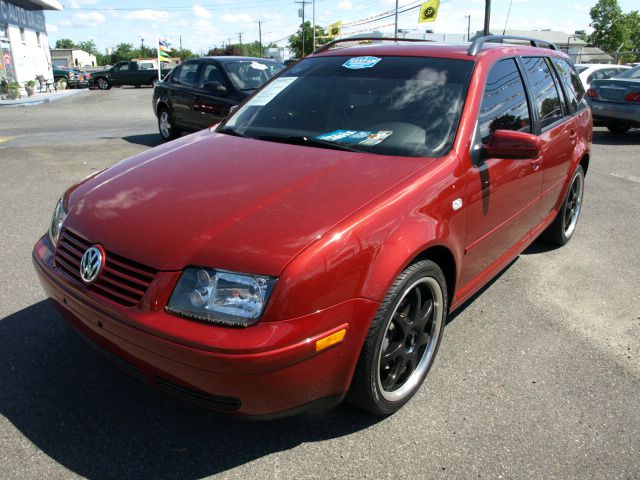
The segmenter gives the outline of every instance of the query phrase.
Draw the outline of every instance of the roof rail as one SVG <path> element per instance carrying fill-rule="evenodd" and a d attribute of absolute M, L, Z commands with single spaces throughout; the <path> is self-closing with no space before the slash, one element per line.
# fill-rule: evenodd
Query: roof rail
<path fill-rule="evenodd" d="M 543 45 L 547 45 L 549 49 L 558 50 L 555 44 L 544 40 L 528 37 L 505 35 L 489 35 L 487 36 L 482 36 L 475 39 L 468 50 L 468 55 L 473 56 L 477 54 L 482 48 L 485 42 L 494 42 L 499 39 L 501 44 L 505 40 L 520 40 L 527 41 L 534 47 L 542 47 Z"/>
<path fill-rule="evenodd" d="M 327 43 L 321 46 L 315 50 L 312 54 L 316 54 L 327 50 L 337 44 L 342 43 L 357 41 L 384 41 L 407 42 L 433 42 L 433 40 L 424 39 L 408 38 L 385 37 L 368 34 L 362 36 L 358 35 L 353 36 L 334 40 Z"/>

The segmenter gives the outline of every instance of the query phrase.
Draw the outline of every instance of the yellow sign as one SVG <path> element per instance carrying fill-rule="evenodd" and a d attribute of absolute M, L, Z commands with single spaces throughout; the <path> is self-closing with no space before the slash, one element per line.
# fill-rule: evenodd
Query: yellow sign
<path fill-rule="evenodd" d="M 419 19 L 418 22 L 421 23 L 428 22 L 432 22 L 436 21 L 437 17 L 438 10 L 440 5 L 440 0 L 430 0 L 424 3 L 423 3 L 420 9 Z"/>
<path fill-rule="evenodd" d="M 342 25 L 342 20 L 341 20 L 337 22 L 330 25 L 329 24 L 328 31 L 328 35 L 332 37 L 336 37 L 341 35 Z"/>

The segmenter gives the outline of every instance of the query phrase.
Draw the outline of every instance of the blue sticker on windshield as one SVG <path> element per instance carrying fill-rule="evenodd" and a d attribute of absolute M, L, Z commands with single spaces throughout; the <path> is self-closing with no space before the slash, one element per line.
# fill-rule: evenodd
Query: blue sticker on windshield
<path fill-rule="evenodd" d="M 391 131 L 367 131 L 345 130 L 338 130 L 314 137 L 314 138 L 319 140 L 346 144 L 370 146 L 376 145 L 384 140 L 394 133 Z"/>
<path fill-rule="evenodd" d="M 364 56 L 360 57 L 355 57 L 351 58 L 345 62 L 342 66 L 351 69 L 359 69 L 370 68 L 376 65 L 381 59 L 376 57 L 370 56 Z"/>

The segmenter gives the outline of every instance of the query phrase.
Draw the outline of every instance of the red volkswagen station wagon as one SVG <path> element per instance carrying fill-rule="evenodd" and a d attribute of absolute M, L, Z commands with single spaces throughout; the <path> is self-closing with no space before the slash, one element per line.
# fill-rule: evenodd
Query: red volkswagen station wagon
<path fill-rule="evenodd" d="M 306 409 L 333 406 L 344 398 L 377 415 L 393 414 L 417 392 L 433 364 L 448 316 L 541 235 L 560 246 L 571 239 L 579 217 L 590 154 L 592 120 L 580 79 L 565 53 L 531 38 L 530 45 L 507 45 L 504 37 L 482 37 L 469 46 L 400 41 L 334 42 L 281 73 L 249 98 L 221 125 L 177 140 L 123 161 L 70 187 L 57 204 L 49 232 L 35 244 L 34 263 L 42 284 L 72 327 L 124 368 L 163 390 L 217 410 L 259 417 L 277 417 Z"/>

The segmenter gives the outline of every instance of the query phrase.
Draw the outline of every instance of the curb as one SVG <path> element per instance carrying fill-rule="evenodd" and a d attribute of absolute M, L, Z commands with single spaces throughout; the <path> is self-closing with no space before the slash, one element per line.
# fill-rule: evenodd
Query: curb
<path fill-rule="evenodd" d="M 27 107 L 40 105 L 44 103 L 49 103 L 72 96 L 81 94 L 85 94 L 89 92 L 88 87 L 83 89 L 77 89 L 65 91 L 64 93 L 57 94 L 41 99 L 31 97 L 23 99 L 7 100 L 0 100 L 0 108 L 5 107 L 18 107 L 23 106 Z"/>

